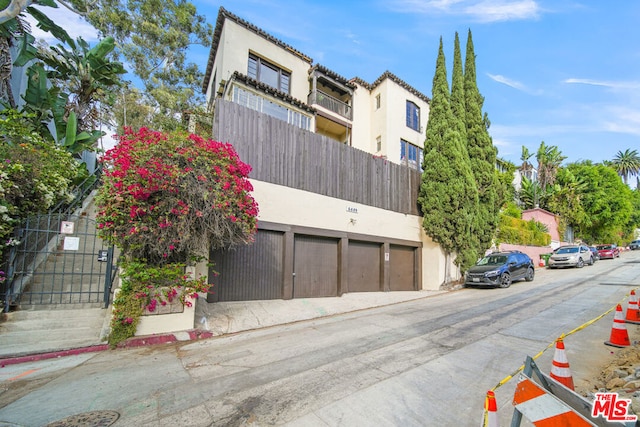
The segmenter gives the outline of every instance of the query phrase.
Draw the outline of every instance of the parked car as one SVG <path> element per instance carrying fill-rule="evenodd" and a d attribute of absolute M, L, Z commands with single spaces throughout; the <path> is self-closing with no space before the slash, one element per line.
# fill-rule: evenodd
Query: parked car
<path fill-rule="evenodd" d="M 600 255 L 599 252 L 595 246 L 589 246 L 589 248 L 593 256 L 593 258 L 594 262 L 600 259 Z"/>
<path fill-rule="evenodd" d="M 596 247 L 598 250 L 601 259 L 612 259 L 616 258 L 620 256 L 620 251 L 616 244 L 603 244 L 601 245 L 597 245 Z"/>
<path fill-rule="evenodd" d="M 595 261 L 590 249 L 585 245 L 565 245 L 556 249 L 553 254 L 549 257 L 548 268 L 553 269 L 551 268 L 574 267 L 581 268 L 585 265 L 592 265 Z"/>
<path fill-rule="evenodd" d="M 492 253 L 484 257 L 468 270 L 465 275 L 465 286 L 488 286 L 506 288 L 510 286 L 513 281 L 523 279 L 527 281 L 534 281 L 535 269 L 532 259 L 527 255 L 518 251 L 511 251 L 509 252 L 498 252 Z"/>
<path fill-rule="evenodd" d="M 640 240 L 635 240 L 631 242 L 629 246 L 630 250 L 635 250 L 640 249 Z"/>

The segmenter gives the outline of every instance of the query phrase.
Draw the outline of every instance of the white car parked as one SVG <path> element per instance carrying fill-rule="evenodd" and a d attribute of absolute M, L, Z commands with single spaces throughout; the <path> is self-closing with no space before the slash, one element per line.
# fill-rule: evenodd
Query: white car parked
<path fill-rule="evenodd" d="M 549 259 L 548 264 L 548 268 L 574 267 L 581 268 L 585 265 L 593 265 L 595 261 L 592 253 L 588 246 L 584 245 L 565 245 L 556 249 Z"/>

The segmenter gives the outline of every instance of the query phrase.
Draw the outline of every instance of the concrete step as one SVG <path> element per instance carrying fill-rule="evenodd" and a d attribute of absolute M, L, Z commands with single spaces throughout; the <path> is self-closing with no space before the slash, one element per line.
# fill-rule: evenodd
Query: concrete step
<path fill-rule="evenodd" d="M 4 320 L 0 325 L 0 357 L 6 357 L 62 350 L 105 343 L 104 339 L 108 333 L 109 317 L 110 311 L 102 308 L 81 308 L 79 309 L 24 310 L 7 313 Z"/>

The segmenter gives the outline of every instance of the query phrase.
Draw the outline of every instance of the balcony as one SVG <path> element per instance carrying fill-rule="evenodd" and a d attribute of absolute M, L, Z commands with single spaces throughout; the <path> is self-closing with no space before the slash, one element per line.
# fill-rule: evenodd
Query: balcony
<path fill-rule="evenodd" d="M 348 104 L 320 90 L 312 90 L 308 97 L 308 105 L 318 105 L 343 117 L 349 120 L 352 120 L 352 107 Z"/>

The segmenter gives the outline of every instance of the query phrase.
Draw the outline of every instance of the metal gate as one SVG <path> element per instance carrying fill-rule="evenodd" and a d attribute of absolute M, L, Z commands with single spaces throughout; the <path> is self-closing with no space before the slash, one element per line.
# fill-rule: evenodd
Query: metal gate
<path fill-rule="evenodd" d="M 11 247 L 8 260 L 7 279 L 2 290 L 4 295 L 4 311 L 9 311 L 10 307 L 24 307 L 52 304 L 101 304 L 106 308 L 109 304 L 112 283 L 115 275 L 113 246 L 107 246 L 97 235 L 95 220 L 83 215 L 73 215 L 62 213 L 53 213 L 30 217 L 21 227 L 17 228 L 14 237 L 15 244 Z"/>

